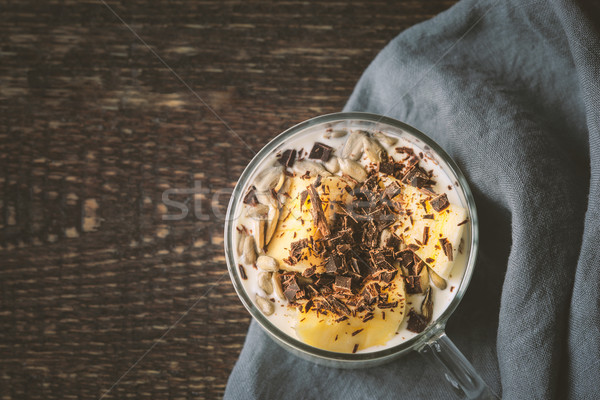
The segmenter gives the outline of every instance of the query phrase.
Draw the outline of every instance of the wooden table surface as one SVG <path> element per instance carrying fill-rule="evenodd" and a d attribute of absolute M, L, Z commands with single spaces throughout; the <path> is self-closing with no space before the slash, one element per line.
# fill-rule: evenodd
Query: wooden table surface
<path fill-rule="evenodd" d="M 452 6 L 454 0 L 285 2 L 245 1 L 73 1 L 0 1 L 0 20 L 0 399 L 152 398 L 157 399 L 219 398 L 243 344 L 250 318 L 234 291 L 227 275 L 223 247 L 223 217 L 230 191 L 252 154 L 282 130 L 312 116 L 341 110 L 361 74 L 381 48 L 399 32 Z M 190 207 L 186 218 L 165 221 L 164 217 L 181 212 L 164 204 L 163 195 L 174 189 L 191 189 L 197 184 L 210 193 L 170 195 Z"/>

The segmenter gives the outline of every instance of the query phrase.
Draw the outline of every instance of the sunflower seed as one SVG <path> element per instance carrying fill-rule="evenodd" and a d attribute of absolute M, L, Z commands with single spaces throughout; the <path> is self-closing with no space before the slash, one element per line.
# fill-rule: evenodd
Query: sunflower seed
<path fill-rule="evenodd" d="M 269 191 L 272 189 L 278 190 L 278 189 L 283 183 L 285 179 L 284 170 L 283 166 L 273 166 L 265 169 L 258 174 L 254 181 L 254 185 L 259 192 L 264 192 Z"/>
<path fill-rule="evenodd" d="M 279 220 L 279 207 L 270 207 L 268 213 L 266 224 L 265 241 L 265 246 L 268 245 L 274 233 Z"/>
<path fill-rule="evenodd" d="M 285 206 L 283 206 L 280 212 L 280 217 L 278 218 L 282 221 L 284 221 L 287 219 L 291 212 L 291 210 L 289 207 Z"/>
<path fill-rule="evenodd" d="M 420 273 L 420 278 L 421 286 L 422 290 L 420 291 L 424 292 L 430 288 L 429 277 L 429 269 L 425 263 L 423 264 L 425 264 L 422 269 Z"/>
<path fill-rule="evenodd" d="M 256 303 L 259 309 L 267 316 L 273 314 L 274 310 L 274 305 L 272 302 L 265 298 L 261 296 L 257 295 L 256 298 Z"/>
<path fill-rule="evenodd" d="M 334 174 L 338 172 L 340 168 L 339 164 L 339 160 L 337 157 L 333 156 L 325 163 L 324 164 L 325 168 L 331 173 Z"/>
<path fill-rule="evenodd" d="M 363 139 L 369 136 L 365 132 L 361 131 L 353 131 L 349 136 L 342 150 L 341 157 L 345 159 L 358 160 L 361 156 L 363 152 L 364 144 Z"/>
<path fill-rule="evenodd" d="M 289 193 L 291 185 L 291 179 L 284 179 L 284 181 L 282 185 L 277 191 L 277 199 L 280 205 L 283 205 L 285 202 L 289 197 Z"/>
<path fill-rule="evenodd" d="M 421 313 L 428 323 L 431 322 L 433 314 L 433 302 L 432 298 L 431 287 L 429 287 L 425 293 L 425 296 L 421 306 Z"/>
<path fill-rule="evenodd" d="M 344 136 L 348 134 L 347 130 L 338 129 L 331 132 L 331 138 L 339 138 Z"/>
<path fill-rule="evenodd" d="M 262 204 L 257 204 L 254 206 L 246 207 L 246 216 L 252 219 L 266 219 L 269 211 L 269 206 Z"/>
<path fill-rule="evenodd" d="M 271 273 L 269 272 L 260 272 L 258 276 L 258 286 L 268 295 L 270 295 L 273 291 L 273 287 L 271 279 Z"/>
<path fill-rule="evenodd" d="M 372 162 L 378 163 L 387 158 L 386 151 L 381 145 L 378 141 L 371 139 L 367 137 L 364 137 L 364 151 L 368 157 Z"/>
<path fill-rule="evenodd" d="M 441 290 L 442 290 L 446 289 L 447 285 L 447 281 L 436 273 L 432 268 L 428 267 L 429 269 L 429 274 L 431 281 L 435 286 Z"/>
<path fill-rule="evenodd" d="M 243 253 L 245 241 L 245 239 L 247 235 L 244 229 L 242 231 L 238 233 L 237 240 L 236 252 L 238 257 L 241 257 Z"/>
<path fill-rule="evenodd" d="M 256 262 L 257 267 L 258 267 L 264 271 L 273 272 L 277 271 L 278 267 L 277 262 L 274 258 L 264 255 L 260 255 L 262 256 L 259 256 Z"/>
<path fill-rule="evenodd" d="M 367 173 L 360 163 L 349 159 L 340 159 L 339 162 L 341 171 L 345 174 L 351 177 L 357 181 L 362 183 L 367 177 Z"/>
<path fill-rule="evenodd" d="M 274 286 L 275 292 L 278 297 L 283 300 L 287 300 L 284 294 L 281 280 L 281 276 L 279 272 L 274 272 L 272 277 Z"/>
<path fill-rule="evenodd" d="M 299 174 L 304 175 L 307 171 L 311 175 L 315 176 L 320 175 L 324 177 L 331 176 L 331 174 L 320 164 L 315 162 L 303 160 L 301 161 L 296 161 L 293 167 L 294 171 Z"/>
<path fill-rule="evenodd" d="M 244 263 L 249 265 L 255 263 L 257 258 L 256 250 L 255 246 L 255 242 L 252 236 L 246 236 L 244 241 L 242 257 Z"/>
<path fill-rule="evenodd" d="M 278 206 L 278 199 L 273 196 L 273 192 L 269 190 L 270 191 L 261 192 L 255 191 L 255 195 L 260 204 L 266 205 L 269 206 Z"/>
<path fill-rule="evenodd" d="M 388 136 L 380 132 L 375 132 L 374 134 L 373 132 L 373 137 L 380 141 L 379 142 L 383 143 L 388 146 L 392 146 L 396 144 L 398 140 L 398 138 L 393 138 L 395 137 Z"/>
<path fill-rule="evenodd" d="M 258 219 L 254 221 L 254 225 L 253 234 L 257 248 L 258 252 L 262 253 L 264 248 L 265 242 L 265 220 L 263 219 Z"/>

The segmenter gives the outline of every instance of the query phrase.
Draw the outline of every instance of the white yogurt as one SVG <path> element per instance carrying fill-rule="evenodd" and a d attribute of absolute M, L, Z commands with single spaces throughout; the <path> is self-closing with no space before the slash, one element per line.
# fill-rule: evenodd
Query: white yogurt
<path fill-rule="evenodd" d="M 406 154 L 395 151 L 396 147 L 407 147 L 412 148 L 415 154 L 424 153 L 419 165 L 427 171 L 433 170 L 433 179 L 437 182 L 433 188 L 436 193 L 446 193 L 451 204 L 455 204 L 467 208 L 458 195 L 457 183 L 442 170 L 435 160 L 437 156 L 427 147 L 417 139 L 412 136 L 400 138 L 393 146 L 389 146 L 384 143 L 379 142 L 396 161 L 402 161 Z M 296 339 L 300 340 L 293 327 L 296 323 L 295 310 L 290 308 L 287 302 L 278 298 L 275 294 L 268 295 L 259 288 L 257 280 L 260 271 L 251 265 L 244 264 L 239 256 L 235 253 L 235 263 L 243 265 L 248 279 L 240 279 L 250 299 L 254 300 L 257 294 L 270 299 L 274 299 L 275 309 L 272 315 L 267 317 L 276 327 L 286 334 Z M 272 165 L 276 160 L 278 155 L 287 149 L 298 149 L 297 159 L 301 154 L 306 159 L 315 142 L 323 143 L 335 149 L 333 155 L 339 155 L 348 135 L 337 138 L 327 138 L 325 129 L 294 137 L 264 159 L 260 166 L 248 181 L 248 185 L 241 191 L 245 195 L 258 173 L 266 166 Z M 434 305 L 432 322 L 436 320 L 450 304 L 457 292 L 464 274 L 469 250 L 469 228 L 464 230 L 462 241 L 464 249 L 456 255 L 446 289 L 441 290 L 431 284 Z M 417 334 L 407 330 L 407 323 L 408 317 L 405 316 L 397 331 L 396 335 L 383 346 L 374 346 L 359 350 L 358 354 L 372 352 L 395 346 L 417 335 Z M 240 202 L 234 212 L 237 217 L 234 226 L 238 227 L 243 225 L 250 231 L 253 226 L 253 220 L 245 216 L 244 207 L 250 207 Z M 406 295 L 406 316 L 412 307 L 419 312 L 423 295 Z M 233 229 L 233 243 L 237 244 L 239 239 L 238 229 Z"/>

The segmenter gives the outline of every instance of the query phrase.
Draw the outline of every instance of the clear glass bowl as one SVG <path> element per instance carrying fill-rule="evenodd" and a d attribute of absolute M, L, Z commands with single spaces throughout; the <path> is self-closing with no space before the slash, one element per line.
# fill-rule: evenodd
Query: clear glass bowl
<path fill-rule="evenodd" d="M 350 112 L 324 115 L 310 119 L 288 129 L 276 137 L 257 153 L 243 172 L 234 190 L 229 204 L 225 226 L 225 251 L 229 273 L 235 289 L 242 302 L 253 317 L 275 341 L 289 351 L 300 357 L 319 364 L 339 368 L 362 368 L 383 364 L 415 350 L 443 362 L 447 370 L 447 377 L 455 387 L 460 387 L 468 398 L 493 398 L 488 389 L 466 360 L 447 337 L 444 332 L 446 322 L 460 303 L 467 288 L 474 270 L 478 246 L 478 223 L 475 202 L 466 179 L 456 164 L 440 146 L 420 131 L 402 122 L 386 117 L 368 113 Z M 465 231 L 465 248 L 467 262 L 462 279 L 454 297 L 443 313 L 422 332 L 416 336 L 398 345 L 380 351 L 350 354 L 333 352 L 313 347 L 281 331 L 256 307 L 242 284 L 236 264 L 234 254 L 233 234 L 239 205 L 251 183 L 253 176 L 262 168 L 264 159 L 276 152 L 292 139 L 318 131 L 323 131 L 328 128 L 339 129 L 358 129 L 370 131 L 380 131 L 388 135 L 406 138 L 425 151 L 437 161 L 442 170 L 454 183 L 462 206 L 468 210 L 468 221 Z"/>

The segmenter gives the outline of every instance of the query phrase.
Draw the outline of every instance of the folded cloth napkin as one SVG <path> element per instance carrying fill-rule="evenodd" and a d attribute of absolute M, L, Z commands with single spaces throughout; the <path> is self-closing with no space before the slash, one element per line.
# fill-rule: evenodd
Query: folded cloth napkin
<path fill-rule="evenodd" d="M 600 92 L 600 43 L 598 6 L 564 0 L 547 1 L 463 0 L 451 9 L 398 35 L 375 59 L 360 80 L 345 109 L 379 113 L 404 121 L 427 133 L 455 159 L 470 181 L 480 213 L 481 246 L 476 269 L 466 296 L 448 323 L 447 332 L 493 390 L 505 399 L 600 399 Z M 279 347 L 253 321 L 239 359 L 228 381 L 226 399 L 377 399 L 452 398 L 447 383 L 432 364 L 415 353 L 378 368 L 358 370 L 341 370 L 323 367 L 301 360 Z"/>

